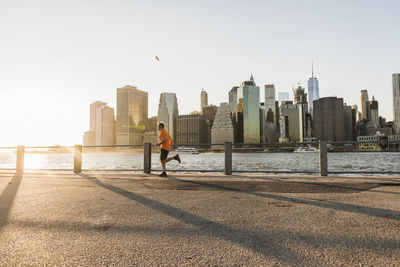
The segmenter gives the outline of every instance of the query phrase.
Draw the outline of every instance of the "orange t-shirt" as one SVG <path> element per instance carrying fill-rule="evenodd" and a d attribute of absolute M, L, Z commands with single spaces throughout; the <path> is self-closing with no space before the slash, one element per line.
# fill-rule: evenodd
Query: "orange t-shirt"
<path fill-rule="evenodd" d="M 159 140 L 160 142 L 164 139 L 161 137 L 165 136 L 165 143 L 161 144 L 161 148 L 168 151 L 170 150 L 170 145 L 172 144 L 172 140 L 169 134 L 166 130 L 161 130 L 159 136 Z"/>

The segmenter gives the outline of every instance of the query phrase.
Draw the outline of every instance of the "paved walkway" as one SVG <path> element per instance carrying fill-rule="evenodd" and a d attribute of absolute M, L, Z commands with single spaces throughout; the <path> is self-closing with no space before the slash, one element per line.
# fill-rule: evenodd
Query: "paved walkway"
<path fill-rule="evenodd" d="M 0 172 L 0 266 L 31 265 L 81 266 L 182 265 L 270 265 L 295 266 L 358 265 L 392 266 L 400 265 L 400 177 L 330 177 L 324 178 L 309 176 L 238 176 L 171 174 L 167 179 L 160 179 L 154 175 L 123 173 L 87 173 L 79 175 L 65 172 L 26 173 L 23 178 Z"/>

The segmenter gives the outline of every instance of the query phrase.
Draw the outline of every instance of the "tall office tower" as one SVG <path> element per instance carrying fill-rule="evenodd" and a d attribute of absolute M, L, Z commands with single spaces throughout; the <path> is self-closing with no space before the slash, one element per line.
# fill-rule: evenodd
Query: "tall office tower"
<path fill-rule="evenodd" d="M 294 105 L 292 101 L 283 101 L 280 106 L 281 120 L 281 131 L 284 131 L 281 136 L 281 138 L 284 137 L 289 138 L 290 141 L 301 141 L 304 134 L 303 127 L 303 121 L 300 119 L 303 112 L 302 105 Z"/>
<path fill-rule="evenodd" d="M 208 144 L 210 139 L 208 136 L 209 134 L 207 121 L 199 114 L 192 114 L 188 115 L 178 115 L 177 125 L 176 138 L 176 143 L 181 144 L 191 144 L 195 145 L 202 144 Z"/>
<path fill-rule="evenodd" d="M 203 107 L 202 112 L 202 114 L 203 118 L 209 121 L 211 126 L 212 126 L 218 107 L 214 105 L 209 105 L 211 106 L 207 106 Z"/>
<path fill-rule="evenodd" d="M 305 89 L 300 86 L 302 85 L 298 84 L 298 87 L 293 90 L 294 94 L 294 103 L 297 107 L 299 110 L 299 141 L 302 142 L 304 137 L 307 137 L 308 129 L 312 126 L 307 123 L 306 113 L 307 114 L 308 112 L 307 93 L 305 93 Z"/>
<path fill-rule="evenodd" d="M 343 99 L 335 97 L 325 97 L 318 100 L 314 101 L 313 116 L 313 134 L 317 139 L 325 141 L 345 141 L 345 127 L 344 116 Z"/>
<path fill-rule="evenodd" d="M 355 114 L 356 122 L 357 122 L 361 121 L 362 117 L 362 114 L 358 111 L 358 107 L 357 105 L 353 105 L 352 108 L 354 110 Z"/>
<path fill-rule="evenodd" d="M 96 111 L 96 132 L 95 130 L 96 144 L 97 146 L 112 145 L 114 145 L 114 109 L 107 106 L 100 106 Z"/>
<path fill-rule="evenodd" d="M 265 113 L 264 130 L 263 132 L 266 138 L 262 138 L 264 143 L 265 141 L 269 142 L 273 142 L 277 140 L 276 129 L 275 119 L 276 109 L 276 105 L 275 88 L 273 84 L 268 84 L 270 85 L 265 85 L 264 90 L 265 88 L 265 105 L 264 103 Z"/>
<path fill-rule="evenodd" d="M 228 96 L 229 94 L 229 105 L 230 111 L 237 112 L 237 89 L 240 87 L 236 86 L 230 90 Z"/>
<path fill-rule="evenodd" d="M 260 143 L 260 124 L 259 115 L 260 95 L 259 88 L 254 81 L 253 76 L 251 76 L 250 80 L 242 82 L 241 86 L 237 89 L 237 111 L 238 133 L 238 142 L 241 143 Z"/>
<path fill-rule="evenodd" d="M 232 119 L 231 111 L 228 103 L 221 103 L 217 110 L 214 122 L 211 131 L 211 144 L 222 144 L 226 142 L 234 142 L 234 127 Z M 215 148 L 223 148 L 223 146 L 215 146 Z"/>
<path fill-rule="evenodd" d="M 100 101 L 96 101 L 91 104 L 90 105 L 90 131 L 96 132 L 96 124 L 97 118 L 96 120 L 97 109 L 103 106 L 107 106 L 108 105 L 104 102 Z"/>
<path fill-rule="evenodd" d="M 127 85 L 121 88 L 117 88 L 117 118 L 116 141 L 118 145 L 135 144 L 143 144 L 143 135 L 145 131 L 145 126 L 148 116 L 148 93 L 144 91 L 138 89 L 134 86 Z"/>
<path fill-rule="evenodd" d="M 400 135 L 400 74 L 398 73 L 392 75 L 393 91 L 393 126 L 395 134 Z"/>
<path fill-rule="evenodd" d="M 177 125 L 176 125 L 178 117 L 178 107 L 177 98 L 175 93 L 161 93 L 160 98 L 157 118 L 158 122 L 164 122 L 165 128 L 169 133 L 173 141 L 176 136 L 176 133 L 175 135 Z"/>
<path fill-rule="evenodd" d="M 344 126 L 345 136 L 344 140 L 347 141 L 352 141 L 353 139 L 353 125 L 354 127 L 353 118 L 353 114 L 351 106 L 347 106 L 345 103 L 343 107 L 344 122 Z"/>
<path fill-rule="evenodd" d="M 368 118 L 370 122 L 374 125 L 379 126 L 379 118 L 378 105 L 378 101 L 375 100 L 374 95 L 372 98 L 372 101 L 370 101 L 368 107 L 369 107 Z"/>
<path fill-rule="evenodd" d="M 273 84 L 268 84 L 270 85 L 265 85 L 265 100 L 264 104 L 265 110 L 266 116 L 268 112 L 270 109 L 275 115 L 275 99 L 276 101 L 275 94 L 275 88 Z M 275 122 L 273 116 L 271 122 Z"/>
<path fill-rule="evenodd" d="M 265 143 L 266 141 L 266 129 L 267 131 L 266 123 L 267 125 L 266 118 L 265 106 L 264 102 L 261 102 L 259 108 L 259 114 L 260 122 L 259 120 L 260 128 L 260 143 Z"/>
<path fill-rule="evenodd" d="M 307 94 L 305 93 L 305 89 L 301 87 L 300 83 L 298 86 L 298 87 L 293 90 L 294 94 L 294 104 L 303 104 L 307 103 Z"/>
<path fill-rule="evenodd" d="M 361 106 L 362 119 L 364 119 L 368 120 L 368 105 L 369 99 L 367 90 L 361 90 L 360 102 Z"/>
<path fill-rule="evenodd" d="M 313 101 L 319 99 L 319 82 L 317 78 L 315 76 L 314 78 L 313 66 L 312 64 L 312 76 L 308 81 L 308 99 L 309 113 L 312 114 L 313 114 L 312 109 L 313 111 Z"/>
<path fill-rule="evenodd" d="M 289 93 L 287 92 L 278 92 L 278 101 L 280 102 L 285 101 L 289 101 Z"/>
<path fill-rule="evenodd" d="M 86 145 L 92 146 L 96 145 L 96 125 L 97 117 L 96 119 L 97 110 L 98 108 L 108 105 L 104 102 L 100 101 L 96 101 L 91 104 L 90 105 L 90 127 L 89 131 L 85 132 L 84 135 L 83 140 L 83 144 Z"/>
<path fill-rule="evenodd" d="M 200 111 L 202 112 L 203 107 L 208 106 L 208 96 L 207 92 L 203 89 L 202 89 L 200 97 L 201 102 L 200 105 Z"/>

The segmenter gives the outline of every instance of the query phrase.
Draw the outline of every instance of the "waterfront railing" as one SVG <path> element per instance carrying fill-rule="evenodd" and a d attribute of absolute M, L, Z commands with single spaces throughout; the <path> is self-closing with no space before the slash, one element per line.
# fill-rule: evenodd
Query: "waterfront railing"
<path fill-rule="evenodd" d="M 172 148 L 183 147 L 189 147 L 196 148 L 202 151 L 207 151 L 222 152 L 224 156 L 224 160 L 223 169 L 171 169 L 170 172 L 211 172 L 216 173 L 221 172 L 228 176 L 234 173 L 260 173 L 283 174 L 295 173 L 298 174 L 318 174 L 325 177 L 329 174 L 385 174 L 387 175 L 400 174 L 400 171 L 393 171 L 389 170 L 381 171 L 356 171 L 350 170 L 342 171 L 328 170 L 328 153 L 332 152 L 377 151 L 400 151 L 400 141 L 393 141 L 383 140 L 381 141 L 341 142 L 329 142 L 325 141 L 313 142 L 268 143 L 234 143 L 230 142 L 211 144 L 173 144 Z M 159 171 L 161 170 L 152 168 L 152 153 L 159 151 L 159 148 L 149 142 L 142 145 L 120 145 L 86 146 L 81 145 L 69 146 L 35 146 L 27 147 L 23 146 L 11 147 L 0 147 L 0 150 L 16 150 L 16 163 L 15 168 L 0 168 L 0 170 L 14 171 L 19 175 L 23 174 L 24 170 L 71 171 L 75 173 L 79 173 L 83 171 L 140 171 L 149 174 L 153 171 Z M 250 169 L 232 169 L 232 154 L 242 152 L 292 152 L 295 148 L 308 147 L 315 147 L 319 148 L 318 157 L 318 170 L 288 170 L 264 169 L 260 170 Z M 100 152 L 109 151 L 119 153 L 131 153 L 129 152 L 143 153 L 143 168 L 139 169 L 128 169 L 124 168 L 110 169 L 82 169 L 82 163 L 85 158 L 81 156 L 86 152 Z M 73 154 L 73 169 L 24 169 L 24 162 L 25 154 L 27 150 L 31 151 L 34 149 L 47 149 L 51 154 L 51 150 L 56 153 L 63 149 Z"/>

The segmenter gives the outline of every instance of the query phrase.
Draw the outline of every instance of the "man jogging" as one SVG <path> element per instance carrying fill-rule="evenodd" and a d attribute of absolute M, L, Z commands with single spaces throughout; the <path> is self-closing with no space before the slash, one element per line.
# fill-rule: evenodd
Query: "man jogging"
<path fill-rule="evenodd" d="M 167 177 L 166 170 L 166 163 L 172 160 L 177 160 L 180 164 L 181 162 L 180 158 L 178 154 L 173 157 L 167 158 L 168 155 L 170 150 L 170 145 L 172 144 L 172 140 L 169 134 L 164 128 L 164 123 L 160 122 L 158 125 L 158 129 L 160 133 L 159 136 L 159 141 L 161 142 L 156 144 L 161 146 L 161 150 L 160 161 L 162 166 L 163 172 L 158 176 L 163 177 Z"/>

